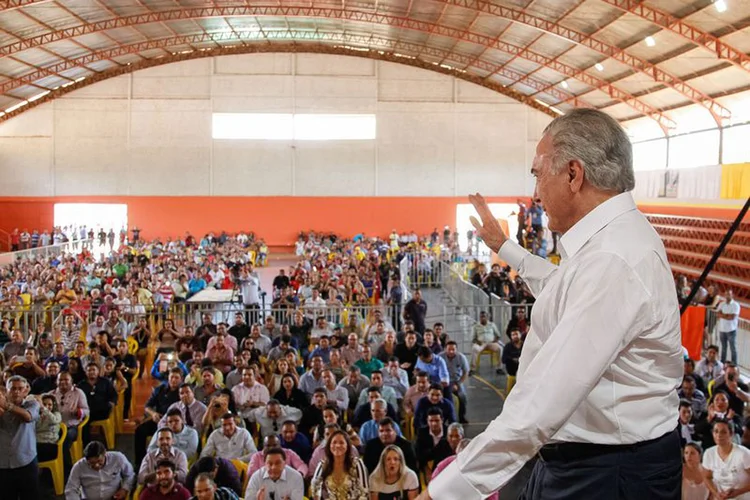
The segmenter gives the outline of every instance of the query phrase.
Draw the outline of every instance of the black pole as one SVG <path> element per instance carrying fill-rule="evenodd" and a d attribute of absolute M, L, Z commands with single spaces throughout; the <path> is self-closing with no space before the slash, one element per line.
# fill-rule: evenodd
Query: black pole
<path fill-rule="evenodd" d="M 712 270 L 715 264 L 743 220 L 750 207 L 750 196 L 742 208 L 722 240 L 720 244 L 714 252 L 709 262 L 698 279 L 694 284 L 688 296 L 683 301 L 681 305 L 680 314 L 682 315 L 692 301 L 708 275 Z"/>

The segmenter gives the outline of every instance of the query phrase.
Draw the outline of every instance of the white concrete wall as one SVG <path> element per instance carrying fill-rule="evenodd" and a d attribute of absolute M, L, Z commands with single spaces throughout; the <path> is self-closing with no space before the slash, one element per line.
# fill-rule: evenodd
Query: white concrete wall
<path fill-rule="evenodd" d="M 91 85 L 0 124 L 0 196 L 107 195 L 217 195 L 380 196 L 453 196 L 478 191 L 495 196 L 531 194 L 534 184 L 528 172 L 537 140 L 550 117 L 488 89 L 430 71 L 362 58 L 308 54 L 251 54 L 194 60 L 147 69 Z M 346 113 L 376 113 L 378 138 L 373 141 L 288 141 L 211 140 L 211 112 Z"/>

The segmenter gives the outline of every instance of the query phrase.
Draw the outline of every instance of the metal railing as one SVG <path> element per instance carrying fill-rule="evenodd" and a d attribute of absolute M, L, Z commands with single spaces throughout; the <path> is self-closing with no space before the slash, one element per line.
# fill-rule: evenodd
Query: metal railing
<path fill-rule="evenodd" d="M 47 258 L 65 254 L 69 254 L 76 252 L 80 249 L 85 248 L 93 249 L 95 240 L 91 239 L 75 240 L 62 243 L 26 249 L 13 252 L 8 252 L 0 254 L 0 265 L 6 265 L 19 260 L 34 260 L 40 257 Z"/>

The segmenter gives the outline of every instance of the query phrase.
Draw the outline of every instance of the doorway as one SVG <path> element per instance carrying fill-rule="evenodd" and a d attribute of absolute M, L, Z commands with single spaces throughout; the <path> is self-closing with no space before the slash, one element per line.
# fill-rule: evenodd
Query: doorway
<path fill-rule="evenodd" d="M 462 251 L 467 251 L 468 247 L 468 242 L 467 235 L 468 231 L 474 229 L 469 217 L 473 216 L 479 220 L 479 216 L 474 208 L 472 204 L 458 204 L 456 210 L 456 227 L 459 234 L 459 244 Z M 518 209 L 518 205 L 513 203 L 489 203 L 489 208 L 494 217 L 506 222 L 503 226 L 507 225 L 509 238 L 514 239 L 518 228 L 517 213 Z M 477 247 L 475 239 L 475 246 L 472 250 L 471 255 L 479 258 L 479 260 L 486 263 L 490 261 L 491 257 L 491 252 L 487 246 L 481 243 Z"/>
<path fill-rule="evenodd" d="M 74 231 L 78 234 L 83 226 L 88 231 L 93 229 L 95 236 L 103 229 L 106 234 L 112 229 L 119 239 L 119 231 L 128 227 L 127 204 L 87 203 L 57 203 L 54 207 L 54 225 L 61 228 L 70 240 Z"/>

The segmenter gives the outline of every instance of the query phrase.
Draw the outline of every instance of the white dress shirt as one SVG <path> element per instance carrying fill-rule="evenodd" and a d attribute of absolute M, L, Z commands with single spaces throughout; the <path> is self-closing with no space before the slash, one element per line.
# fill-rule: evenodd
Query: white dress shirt
<path fill-rule="evenodd" d="M 717 308 L 720 313 L 734 315 L 734 319 L 728 319 L 720 318 L 718 321 L 718 328 L 719 332 L 730 332 L 738 330 L 739 316 L 741 309 L 739 303 L 734 300 L 730 302 L 724 301 Z"/>
<path fill-rule="evenodd" d="M 276 482 L 269 477 L 266 467 L 263 467 L 254 473 L 250 479 L 245 492 L 245 499 L 256 500 L 259 491 L 265 487 L 266 494 L 264 500 L 273 498 L 278 499 L 302 500 L 304 495 L 304 483 L 302 475 L 291 467 L 286 466 L 282 472 L 280 477 Z"/>
<path fill-rule="evenodd" d="M 201 457 L 207 456 L 228 459 L 238 459 L 248 463 L 252 455 L 257 449 L 250 433 L 244 428 L 237 427 L 234 433 L 231 437 L 227 437 L 222 428 L 218 428 L 211 433 L 201 453 Z"/>
<path fill-rule="evenodd" d="M 281 410 L 278 418 L 274 420 L 268 416 L 267 407 L 261 407 L 251 410 L 247 418 L 251 422 L 255 422 L 259 424 L 262 439 L 270 435 L 278 435 L 284 422 L 288 420 L 300 421 L 302 416 L 302 411 L 296 408 L 289 406 L 281 405 Z"/>
<path fill-rule="evenodd" d="M 661 239 L 636 207 L 631 194 L 623 193 L 600 204 L 561 237 L 562 259 L 559 267 L 529 253 L 509 239 L 500 248 L 500 258 L 517 269 L 536 297 L 530 330 L 520 360 L 516 386 L 506 400 L 501 414 L 459 454 L 457 459 L 428 485 L 433 500 L 484 498 L 508 482 L 543 445 L 553 442 L 576 442 L 610 444 L 629 444 L 657 438 L 675 429 L 678 416 L 677 390 L 683 374 L 680 320 L 673 279 Z"/>

